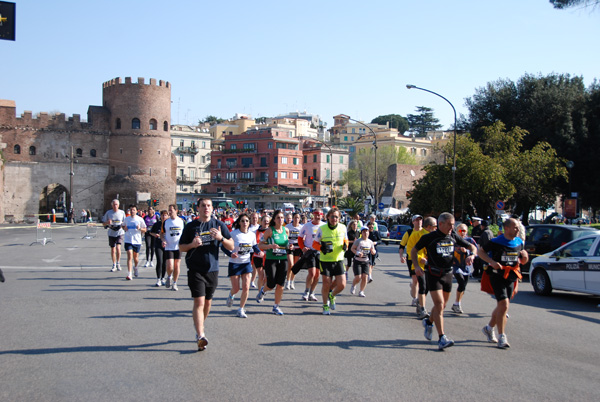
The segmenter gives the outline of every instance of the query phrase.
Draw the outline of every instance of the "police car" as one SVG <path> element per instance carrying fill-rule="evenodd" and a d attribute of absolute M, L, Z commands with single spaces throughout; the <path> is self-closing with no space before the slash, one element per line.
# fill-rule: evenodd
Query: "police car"
<path fill-rule="evenodd" d="M 530 281 L 536 294 L 541 295 L 549 295 L 553 289 L 579 292 L 596 295 L 600 295 L 600 232 L 579 238 L 568 243 L 552 252 L 540 256 L 531 260 Z"/>

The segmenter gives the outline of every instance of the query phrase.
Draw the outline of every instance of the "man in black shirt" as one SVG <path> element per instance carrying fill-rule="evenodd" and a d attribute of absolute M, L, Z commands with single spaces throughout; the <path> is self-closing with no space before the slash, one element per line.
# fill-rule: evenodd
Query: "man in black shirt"
<path fill-rule="evenodd" d="M 438 346 L 440 350 L 453 346 L 454 342 L 444 334 L 443 319 L 443 311 L 449 299 L 452 288 L 452 262 L 455 246 L 463 247 L 470 250 L 472 254 L 477 252 L 476 247 L 462 238 L 453 231 L 455 220 L 453 214 L 445 212 L 438 217 L 438 228 L 433 232 L 422 236 L 411 251 L 411 257 L 413 261 L 418 261 L 418 251 L 425 248 L 427 252 L 427 264 L 424 271 L 417 263 L 414 271 L 417 276 L 425 275 L 428 288 L 434 304 L 430 317 L 423 320 L 424 332 L 426 339 L 430 340 L 434 322 L 439 336 Z M 471 264 L 473 259 L 472 255 L 467 258 L 467 264 Z"/>

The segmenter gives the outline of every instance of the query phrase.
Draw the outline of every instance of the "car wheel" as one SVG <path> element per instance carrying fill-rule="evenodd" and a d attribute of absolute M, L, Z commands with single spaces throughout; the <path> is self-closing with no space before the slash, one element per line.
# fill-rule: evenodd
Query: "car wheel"
<path fill-rule="evenodd" d="M 545 296 L 549 295 L 552 291 L 552 287 L 548 276 L 546 272 L 542 269 L 536 269 L 533 273 L 531 282 L 533 286 L 534 290 L 536 294 Z"/>

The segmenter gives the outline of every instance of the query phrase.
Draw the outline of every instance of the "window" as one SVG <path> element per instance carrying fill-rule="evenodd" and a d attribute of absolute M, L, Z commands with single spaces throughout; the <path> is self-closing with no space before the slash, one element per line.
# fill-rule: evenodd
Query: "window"
<path fill-rule="evenodd" d="M 274 164 L 277 164 L 278 163 L 278 159 L 276 155 L 274 158 Z"/>
<path fill-rule="evenodd" d="M 354 146 L 350 146 L 349 149 L 350 153 L 355 153 L 356 151 L 356 147 Z"/>
<path fill-rule="evenodd" d="M 317 161 L 317 156 L 315 153 L 313 156 L 313 163 L 316 163 Z"/>
<path fill-rule="evenodd" d="M 36 155 L 36 147 L 34 146 L 30 146 L 29 149 L 29 155 Z"/>
<path fill-rule="evenodd" d="M 263 167 L 267 167 L 267 158 L 265 157 L 261 157 L 260 162 L 260 166 Z"/>
<path fill-rule="evenodd" d="M 180 140 L 180 145 L 178 146 L 183 147 L 184 147 L 184 140 Z"/>
<path fill-rule="evenodd" d="M 312 176 L 316 178 L 317 176 L 317 169 L 315 169 L 317 168 L 313 169 L 313 174 Z"/>
<path fill-rule="evenodd" d="M 206 163 L 206 156 L 202 156 L 202 163 Z"/>
<path fill-rule="evenodd" d="M 13 152 L 15 154 L 20 154 L 21 152 L 21 150 L 20 145 L 14 145 Z"/>
<path fill-rule="evenodd" d="M 352 136 L 351 137 L 351 141 L 354 142 L 354 138 L 356 137 Z"/>
<path fill-rule="evenodd" d="M 348 136 L 344 136 L 344 142 L 347 142 L 348 140 Z"/>
<path fill-rule="evenodd" d="M 191 142 L 191 148 L 195 148 L 195 142 L 193 139 Z"/>
<path fill-rule="evenodd" d="M 184 162 L 184 155 L 179 155 L 179 160 L 180 162 Z"/>
<path fill-rule="evenodd" d="M 297 158 L 293 158 L 293 165 L 298 165 L 299 163 L 299 159 Z"/>
<path fill-rule="evenodd" d="M 206 147 L 206 141 L 202 141 L 202 148 L 205 149 Z"/>
<path fill-rule="evenodd" d="M 237 158 L 227 158 L 226 160 L 226 164 L 228 168 L 232 168 L 237 166 Z"/>
<path fill-rule="evenodd" d="M 83 152 L 81 148 L 77 148 L 76 151 L 76 157 L 81 157 L 83 156 Z"/>
<path fill-rule="evenodd" d="M 244 143 L 243 145 L 243 149 L 255 149 L 255 144 L 253 143 Z"/>
<path fill-rule="evenodd" d="M 253 158 L 242 158 L 241 160 L 242 166 L 246 168 L 252 166 L 253 162 Z"/>
<path fill-rule="evenodd" d="M 304 155 L 303 158 L 303 163 L 307 163 L 307 155 Z"/>
<path fill-rule="evenodd" d="M 226 179 L 231 182 L 237 182 L 237 172 L 227 172 L 226 175 Z"/>
<path fill-rule="evenodd" d="M 253 172 L 242 172 L 241 174 L 241 178 L 244 179 L 250 180 L 253 179 Z"/>
<path fill-rule="evenodd" d="M 157 121 L 155 119 L 151 119 L 149 123 L 149 126 L 150 130 L 157 130 Z"/>
<path fill-rule="evenodd" d="M 95 149 L 91 149 L 90 152 L 90 156 L 92 157 L 96 157 L 96 151 Z"/>
<path fill-rule="evenodd" d="M 342 164 L 344 163 L 343 158 L 343 156 L 340 156 L 340 158 L 339 163 Z"/>
<path fill-rule="evenodd" d="M 427 151 L 426 149 L 422 149 L 421 151 L 421 155 L 423 156 L 427 156 Z"/>
<path fill-rule="evenodd" d="M 307 171 L 305 168 L 303 171 L 303 177 L 307 177 Z"/>
<path fill-rule="evenodd" d="M 283 179 L 287 179 L 287 172 L 281 172 L 281 178 Z"/>
<path fill-rule="evenodd" d="M 180 173 L 179 171 L 179 175 L 182 179 L 184 176 L 184 169 L 179 169 Z"/>
<path fill-rule="evenodd" d="M 163 126 L 163 131 L 168 131 L 168 122 L 166 121 L 164 121 Z"/>
<path fill-rule="evenodd" d="M 330 177 L 330 169 L 325 169 L 326 177 L 328 180 Z"/>
<path fill-rule="evenodd" d="M 293 172 L 292 175 L 292 179 L 296 179 L 295 180 L 299 179 L 299 173 L 297 172 Z"/>
<path fill-rule="evenodd" d="M 192 181 L 195 177 L 195 169 L 190 168 L 189 171 L 189 176 L 191 180 L 192 178 Z"/>
<path fill-rule="evenodd" d="M 232 150 L 236 150 L 237 148 L 237 144 L 231 144 L 230 149 Z"/>
<path fill-rule="evenodd" d="M 221 159 L 218 159 L 217 162 L 217 168 L 220 169 L 221 167 Z"/>
<path fill-rule="evenodd" d="M 195 163 L 195 155 L 191 154 L 189 158 L 190 158 L 190 163 Z"/>
<path fill-rule="evenodd" d="M 274 143 L 270 142 L 268 144 L 268 149 L 273 149 L 273 144 Z"/>
<path fill-rule="evenodd" d="M 277 179 L 278 177 L 278 173 L 276 170 L 274 173 L 274 178 Z"/>
<path fill-rule="evenodd" d="M 121 129 L 121 120 L 122 119 L 118 118 L 117 117 L 115 125 L 116 129 Z"/>
<path fill-rule="evenodd" d="M 326 163 L 330 163 L 330 155 L 326 155 Z"/>
<path fill-rule="evenodd" d="M 140 120 L 138 118 L 134 118 L 133 120 L 132 118 L 132 129 L 140 129 Z"/>
<path fill-rule="evenodd" d="M 260 175 L 260 181 L 263 182 L 268 182 L 268 173 L 266 172 L 261 172 Z"/>
<path fill-rule="evenodd" d="M 355 128 L 352 128 L 352 133 L 355 133 Z"/>
<path fill-rule="evenodd" d="M 411 153 L 412 155 L 416 155 L 417 151 L 416 148 L 412 147 L 414 148 L 411 148 Z"/>
<path fill-rule="evenodd" d="M 279 149 L 286 149 L 287 147 L 285 143 L 276 143 L 276 148 Z"/>
<path fill-rule="evenodd" d="M 288 158 L 286 157 L 282 157 L 282 162 L 280 163 L 284 164 L 288 164 Z"/>

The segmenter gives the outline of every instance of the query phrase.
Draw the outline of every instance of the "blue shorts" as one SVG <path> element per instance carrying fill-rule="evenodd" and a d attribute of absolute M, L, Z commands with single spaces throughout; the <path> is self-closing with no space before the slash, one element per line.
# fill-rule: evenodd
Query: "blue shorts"
<path fill-rule="evenodd" d="M 250 262 L 246 263 L 234 263 L 230 262 L 228 268 L 228 277 L 235 276 L 239 276 L 243 274 L 250 273 L 252 273 L 253 270 Z"/>
<path fill-rule="evenodd" d="M 126 244 L 124 246 L 126 251 L 131 250 L 134 252 L 139 254 L 139 253 L 141 249 L 141 244 L 137 245 L 139 244 L 124 243 Z"/>

